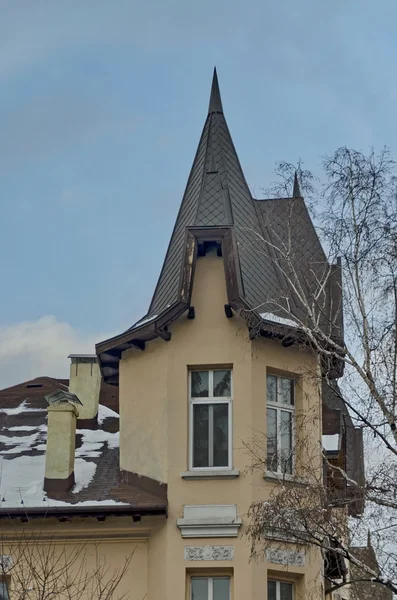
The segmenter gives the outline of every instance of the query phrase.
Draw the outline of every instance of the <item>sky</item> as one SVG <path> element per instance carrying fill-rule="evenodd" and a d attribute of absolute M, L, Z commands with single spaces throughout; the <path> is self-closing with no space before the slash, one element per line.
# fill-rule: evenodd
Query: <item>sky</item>
<path fill-rule="evenodd" d="M 271 183 L 275 161 L 303 159 L 306 168 L 317 169 L 322 156 L 343 145 L 365 151 L 387 145 L 397 156 L 397 124 L 396 39 L 397 5 L 395 0 L 326 3 L 315 0 L 268 2 L 261 0 L 202 0 L 198 4 L 181 0 L 113 0 L 0 0 L 0 388 L 40 375 L 67 376 L 69 353 L 93 352 L 95 343 L 124 330 L 145 314 L 155 286 L 207 112 L 213 66 L 217 67 L 225 115 L 247 179 L 256 198 Z"/>

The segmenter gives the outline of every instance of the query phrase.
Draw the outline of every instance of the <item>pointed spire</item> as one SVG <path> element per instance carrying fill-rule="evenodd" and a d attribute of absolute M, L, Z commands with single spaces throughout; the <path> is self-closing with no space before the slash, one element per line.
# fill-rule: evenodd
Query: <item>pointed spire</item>
<path fill-rule="evenodd" d="M 260 231 L 259 218 L 242 170 L 223 112 L 216 70 L 214 70 L 209 107 L 209 114 L 206 119 L 176 222 L 164 263 L 150 306 L 148 314 L 158 314 L 179 301 L 179 283 L 185 259 L 185 245 L 181 241 L 186 227 L 218 228 L 228 226 L 235 227 L 237 239 L 241 246 L 248 249 L 244 255 L 245 264 L 252 266 L 256 273 L 261 273 L 256 280 L 264 282 L 268 275 L 263 262 L 258 258 L 252 243 L 245 238 L 245 231 Z M 257 294 L 257 298 L 263 297 L 261 289 Z M 243 285 L 239 280 L 236 285 Z"/>
<path fill-rule="evenodd" d="M 222 104 L 219 87 L 217 74 L 216 67 L 214 69 L 210 98 L 209 109 L 209 114 L 214 112 L 223 113 L 223 109 Z"/>
<path fill-rule="evenodd" d="M 294 178 L 293 190 L 293 194 L 292 197 L 295 198 L 301 198 L 301 195 L 297 171 L 295 171 Z"/>
<path fill-rule="evenodd" d="M 209 169 L 208 169 L 207 173 L 217 173 L 218 171 L 215 159 L 214 153 L 212 153 Z"/>

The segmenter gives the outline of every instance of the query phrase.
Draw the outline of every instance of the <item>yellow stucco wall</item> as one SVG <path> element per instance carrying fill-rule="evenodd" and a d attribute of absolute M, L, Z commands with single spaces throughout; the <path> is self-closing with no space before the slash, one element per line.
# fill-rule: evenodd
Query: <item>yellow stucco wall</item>
<path fill-rule="evenodd" d="M 149 574 L 152 568 L 156 573 L 160 558 L 163 577 L 149 578 L 149 598 L 184 598 L 186 569 L 206 571 L 210 568 L 226 568 L 233 572 L 234 598 L 261 599 L 266 598 L 266 564 L 249 563 L 249 548 L 242 532 L 237 539 L 208 538 L 191 540 L 182 538 L 175 521 L 181 517 L 184 504 L 236 504 L 244 523 L 246 513 L 253 500 L 266 499 L 274 483 L 264 479 L 261 473 L 247 474 L 250 458 L 243 444 L 257 433 L 266 431 L 266 369 L 300 375 L 297 412 L 310 414 L 311 430 L 310 437 L 318 451 L 318 464 L 322 465 L 319 450 L 321 414 L 321 405 L 317 389 L 310 377 L 302 376 L 309 371 L 317 372 L 316 360 L 311 353 L 263 339 L 251 341 L 244 321 L 237 316 L 227 320 L 223 309 L 227 299 L 222 258 L 212 254 L 197 260 L 191 304 L 195 307 L 195 320 L 188 320 L 185 315 L 170 327 L 172 338 L 170 342 L 159 340 L 148 343 L 144 352 L 133 350 L 124 353 L 120 365 L 121 468 L 168 483 L 169 514 L 166 526 L 153 535 L 149 543 Z M 233 467 L 241 472 L 237 479 L 185 480 L 180 475 L 188 469 L 189 404 L 188 399 L 188 367 L 231 365 L 233 372 Z M 230 544 L 234 546 L 235 558 L 229 562 L 189 562 L 184 560 L 184 546 L 189 545 L 217 545 Z M 317 553 L 307 558 L 307 568 L 295 568 L 298 594 L 309 599 L 309 588 L 318 590 L 314 597 L 319 598 L 321 557 Z M 281 567 L 271 564 L 271 569 L 276 572 Z"/>
<path fill-rule="evenodd" d="M 96 600 L 107 595 L 100 596 L 98 585 L 103 589 L 119 580 L 115 593 L 108 598 L 127 598 L 133 600 L 147 600 L 148 542 L 148 530 L 132 523 L 132 519 L 122 518 L 110 519 L 100 524 L 94 519 L 77 519 L 67 522 L 59 522 L 51 517 L 43 521 L 34 521 L 24 524 L 13 521 L 2 523 L 0 541 L 0 555 L 12 556 L 12 566 L 6 571 L 10 579 L 11 598 L 34 600 L 47 597 L 64 598 L 68 597 L 65 587 L 66 580 L 70 582 L 69 596 L 84 600 Z M 128 564 L 124 574 L 122 574 L 127 560 Z"/>
<path fill-rule="evenodd" d="M 182 317 L 170 327 L 172 338 L 170 342 L 159 340 L 148 342 L 145 351 L 131 350 L 124 353 L 120 365 L 120 452 L 121 468 L 168 483 L 169 517 L 143 518 L 141 523 L 133 523 L 132 519 L 112 518 L 100 523 L 94 519 L 76 520 L 71 523 L 46 522 L 22 525 L 18 528 L 35 528 L 35 537 L 44 539 L 52 530 L 59 540 L 60 546 L 66 542 L 72 547 L 88 542 L 87 567 L 94 566 L 94 555 L 97 549 L 113 569 L 122 565 L 126 556 L 135 550 L 128 572 L 119 589 L 130 600 L 184 600 L 188 593 L 188 582 L 191 575 L 231 574 L 234 600 L 266 600 L 267 577 L 278 575 L 278 579 L 295 581 L 295 600 L 320 600 L 323 596 L 321 590 L 321 557 L 318 552 L 306 553 L 306 566 L 288 568 L 272 563 L 249 561 L 249 546 L 245 535 L 248 509 L 252 502 L 266 500 L 275 482 L 264 478 L 261 472 L 247 472 L 251 459 L 244 443 L 266 431 L 266 370 L 297 375 L 297 413 L 310 416 L 309 436 L 314 450 L 320 446 L 321 402 L 313 380 L 307 374 L 318 369 L 313 354 L 293 347 L 285 348 L 275 342 L 263 339 L 250 341 L 245 322 L 237 316 L 227 320 L 224 313 L 224 305 L 227 300 L 222 258 L 212 254 L 197 260 L 192 299 L 196 316 L 194 320 Z M 239 476 L 234 479 L 187 480 L 180 475 L 188 470 L 189 414 L 188 389 L 188 371 L 190 367 L 229 365 L 233 371 L 233 468 L 239 471 Z M 203 538 L 183 539 L 176 520 L 183 516 L 183 506 L 190 504 L 236 504 L 243 523 L 237 538 Z M 184 546 L 208 546 L 230 545 L 234 547 L 234 559 L 229 561 L 189 561 L 184 558 Z"/>

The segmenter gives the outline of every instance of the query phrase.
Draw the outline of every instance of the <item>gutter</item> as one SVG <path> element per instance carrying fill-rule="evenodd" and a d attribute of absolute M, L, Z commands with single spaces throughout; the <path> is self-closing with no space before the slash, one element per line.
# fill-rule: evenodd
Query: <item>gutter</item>
<path fill-rule="evenodd" d="M 23 521 L 27 521 L 31 519 L 41 519 L 54 517 L 59 520 L 66 520 L 75 517 L 94 517 L 98 520 L 103 520 L 110 516 L 130 516 L 137 520 L 144 516 L 162 515 L 167 516 L 167 504 L 156 504 L 139 507 L 139 505 L 106 506 L 61 506 L 42 508 L 28 508 L 24 510 L 20 508 L 0 509 L 0 519 L 20 519 Z"/>

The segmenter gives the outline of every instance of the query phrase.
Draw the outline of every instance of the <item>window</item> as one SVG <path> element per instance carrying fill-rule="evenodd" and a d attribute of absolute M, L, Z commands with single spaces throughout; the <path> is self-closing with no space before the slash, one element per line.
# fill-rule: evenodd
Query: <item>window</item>
<path fill-rule="evenodd" d="M 230 577 L 192 577 L 191 582 L 191 591 L 190 600 L 230 600 Z"/>
<path fill-rule="evenodd" d="M 293 435 L 295 392 L 294 379 L 267 374 L 267 468 L 271 471 L 292 474 L 293 470 Z"/>
<path fill-rule="evenodd" d="M 291 583 L 269 580 L 268 583 L 268 600 L 293 600 L 293 584 Z"/>
<path fill-rule="evenodd" d="M 9 578 L 5 577 L 4 577 L 0 575 L 0 600 L 9 600 Z"/>
<path fill-rule="evenodd" d="M 231 405 L 232 389 L 231 370 L 195 371 L 190 371 L 190 467 L 200 469 L 207 468 L 231 468 Z"/>

